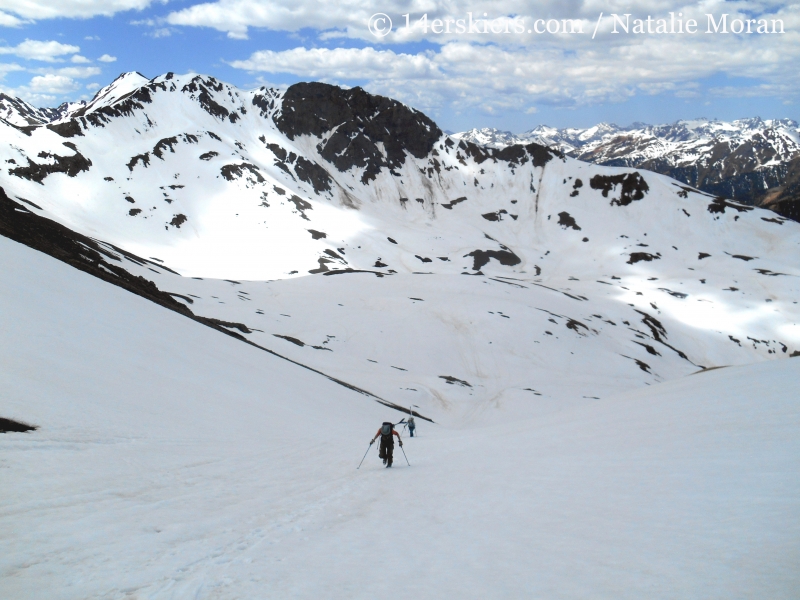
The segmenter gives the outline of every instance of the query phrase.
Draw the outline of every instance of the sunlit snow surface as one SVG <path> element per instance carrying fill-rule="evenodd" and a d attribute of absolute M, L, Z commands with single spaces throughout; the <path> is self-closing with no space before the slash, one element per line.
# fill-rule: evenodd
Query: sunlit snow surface
<path fill-rule="evenodd" d="M 533 395 L 501 404 L 503 417 L 452 425 L 420 423 L 418 438 L 404 440 L 410 469 L 398 451 L 394 469 L 383 469 L 373 448 L 359 471 L 355 468 L 380 422 L 398 415 L 363 396 L 0 237 L 0 311 L 4 341 L 0 348 L 1 415 L 40 426 L 34 433 L 0 435 L 0 586 L 3 598 L 318 598 L 322 597 L 471 598 L 795 598 L 800 582 L 800 460 L 798 395 L 800 360 L 786 359 L 692 375 L 635 392 L 593 400 L 556 401 Z M 579 373 L 540 373 L 542 387 L 570 386 Z M 385 314 L 395 310 L 388 302 L 379 308 Z M 513 315 L 512 305 L 496 307 Z"/>

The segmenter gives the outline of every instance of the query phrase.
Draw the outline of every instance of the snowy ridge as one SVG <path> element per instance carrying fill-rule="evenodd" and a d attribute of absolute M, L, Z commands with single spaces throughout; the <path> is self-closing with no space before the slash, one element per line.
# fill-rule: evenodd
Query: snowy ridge
<path fill-rule="evenodd" d="M 789 356 L 800 350 L 798 270 L 792 260 L 800 244 L 800 225 L 772 213 L 713 197 L 652 172 L 588 164 L 535 143 L 491 149 L 446 135 L 428 117 L 391 99 L 322 84 L 297 84 L 285 90 L 242 91 L 208 76 L 167 74 L 145 82 L 135 75 L 123 77 L 88 104 L 45 126 L 22 129 L 1 123 L 0 176 L 8 235 L 27 243 L 24 234 L 49 219 L 104 245 L 104 252 L 72 251 L 73 260 L 113 281 L 125 272 L 148 281 L 182 308 L 244 338 L 400 406 L 417 405 L 421 413 L 440 422 L 463 423 L 502 408 L 537 400 L 589 399 L 672 379 L 706 368 Z M 572 137 L 605 135 L 601 128 Z"/>
<path fill-rule="evenodd" d="M 91 101 L 74 105 L 59 115 L 58 119 L 69 119 L 80 111 L 81 116 L 82 115 L 95 111 L 103 107 L 111 105 L 125 96 L 133 92 L 149 82 L 149 80 L 138 72 L 133 72 L 122 74 L 110 84 L 97 92 Z"/>
<path fill-rule="evenodd" d="M 39 109 L 19 98 L 14 98 L 0 92 L 0 118 L 13 125 L 19 126 L 40 125 L 51 121 L 53 109 Z"/>
<path fill-rule="evenodd" d="M 87 103 L 83 101 L 65 103 L 56 108 L 36 108 L 23 100 L 0 93 L 0 117 L 7 122 L 18 127 L 37 126 L 53 122 L 82 108 Z"/>
<path fill-rule="evenodd" d="M 698 144 L 707 144 L 711 141 L 728 142 L 738 147 L 761 136 L 774 140 L 776 144 L 776 150 L 784 160 L 796 154 L 800 145 L 800 126 L 791 119 L 763 120 L 757 117 L 726 122 L 705 119 L 681 120 L 671 124 L 653 125 L 638 123 L 625 127 L 604 123 L 588 128 L 555 128 L 542 125 L 521 134 L 516 134 L 491 128 L 474 129 L 454 134 L 453 137 L 489 147 L 500 148 L 515 144 L 539 143 L 550 146 L 554 146 L 568 154 L 578 157 L 591 152 L 595 152 L 621 136 L 633 139 L 640 138 L 652 138 L 671 143 L 670 150 L 691 153 L 691 148 Z M 657 152 L 647 157 L 659 156 L 664 153 Z M 682 142 L 690 143 L 681 147 Z"/>
<path fill-rule="evenodd" d="M 756 118 L 734 121 L 730 123 L 714 121 L 679 121 L 671 125 L 643 126 L 620 133 L 607 134 L 580 147 L 578 157 L 603 165 L 622 158 L 628 165 L 638 164 L 659 158 L 674 167 L 686 167 L 697 163 L 704 164 L 713 149 L 723 144 L 727 145 L 731 154 L 747 152 L 754 152 L 749 158 L 754 161 L 750 168 L 758 169 L 784 163 L 800 155 L 800 141 L 798 124 L 790 120 L 763 120 Z M 629 139 L 627 146 L 623 141 L 624 137 Z"/>
<path fill-rule="evenodd" d="M 478 128 L 463 132 L 455 133 L 450 136 L 454 139 L 468 141 L 483 146 L 500 149 L 513 145 L 523 145 L 526 143 L 534 142 L 541 143 L 539 137 L 528 139 L 524 138 L 524 134 L 518 136 L 508 131 L 503 131 L 493 128 Z"/>
<path fill-rule="evenodd" d="M 472 142 L 476 144 L 499 149 L 512 145 L 523 145 L 535 143 L 554 148 L 568 155 L 579 153 L 582 149 L 592 147 L 605 141 L 626 130 L 613 124 L 601 123 L 588 129 L 574 128 L 556 128 L 542 125 L 521 134 L 516 134 L 491 128 L 474 129 L 454 134 L 453 138 Z"/>
<path fill-rule="evenodd" d="M 638 123 L 626 128 L 605 124 L 586 129 L 559 129 L 542 126 L 525 133 L 517 135 L 492 129 L 472 130 L 454 135 L 459 138 L 490 147 L 502 148 L 512 144 L 540 143 L 585 161 L 603 165 L 643 168 L 667 175 L 712 194 L 736 199 L 747 204 L 763 206 L 795 220 L 800 220 L 800 130 L 796 122 L 788 119 L 770 120 L 753 118 L 726 122 L 699 119 L 655 126 Z"/>

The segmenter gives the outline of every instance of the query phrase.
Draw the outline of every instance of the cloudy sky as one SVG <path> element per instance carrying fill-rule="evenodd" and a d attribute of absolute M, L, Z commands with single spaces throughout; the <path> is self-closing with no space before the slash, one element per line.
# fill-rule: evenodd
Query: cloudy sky
<path fill-rule="evenodd" d="M 64 101 L 88 98 L 123 71 L 138 71 L 150 78 L 168 71 L 205 73 L 244 88 L 316 80 L 355 86 L 399 99 L 430 114 L 444 128 L 455 131 L 475 127 L 496 127 L 520 133 L 542 123 L 557 126 L 587 126 L 603 121 L 624 125 L 636 121 L 659 123 L 704 116 L 726 120 L 753 116 L 800 119 L 800 2 L 647 0 L 399 0 L 345 0 L 334 3 L 307 0 L 0 0 L 0 87 L 5 93 L 21 97 L 38 106 L 55 106 Z M 690 18 L 697 23 L 693 34 L 685 30 Z"/>

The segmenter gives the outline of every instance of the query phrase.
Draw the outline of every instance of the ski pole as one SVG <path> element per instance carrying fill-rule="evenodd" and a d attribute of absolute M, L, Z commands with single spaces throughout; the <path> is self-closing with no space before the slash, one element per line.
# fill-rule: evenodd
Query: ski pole
<path fill-rule="evenodd" d="M 405 453 L 402 444 L 400 447 L 402 452 L 403 452 L 405 458 L 409 467 L 410 467 L 410 464 Z"/>
<path fill-rule="evenodd" d="M 370 448 L 372 447 L 373 443 L 370 443 L 368 448 L 366 452 L 365 453 L 364 457 L 362 457 L 362 460 L 357 468 L 357 470 L 361 468 L 360 467 L 363 463 L 363 461 L 366 457 L 367 453 L 368 453 Z"/>

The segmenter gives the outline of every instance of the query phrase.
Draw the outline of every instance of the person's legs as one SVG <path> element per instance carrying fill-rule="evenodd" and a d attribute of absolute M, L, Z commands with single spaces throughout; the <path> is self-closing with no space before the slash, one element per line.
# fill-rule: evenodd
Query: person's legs
<path fill-rule="evenodd" d="M 394 446 L 393 441 L 389 441 L 391 442 L 387 445 L 387 467 L 391 467 L 392 466 L 393 458 L 393 450 Z"/>
<path fill-rule="evenodd" d="M 384 464 L 386 463 L 386 443 L 383 437 L 381 437 L 379 449 L 379 458 L 383 460 Z"/>

